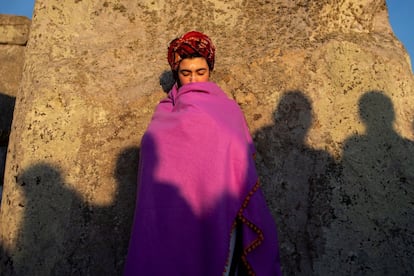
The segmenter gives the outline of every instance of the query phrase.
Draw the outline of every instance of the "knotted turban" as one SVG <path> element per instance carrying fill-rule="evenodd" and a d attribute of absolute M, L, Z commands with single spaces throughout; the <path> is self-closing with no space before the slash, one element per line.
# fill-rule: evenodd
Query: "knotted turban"
<path fill-rule="evenodd" d="M 187 57 L 201 56 L 205 58 L 210 70 L 213 70 L 214 66 L 215 56 L 215 47 L 210 38 L 206 35 L 202 33 L 196 31 L 192 31 L 187 33 L 182 36 L 171 41 L 168 50 L 168 61 L 171 67 L 172 71 L 177 71 L 181 60 Z"/>

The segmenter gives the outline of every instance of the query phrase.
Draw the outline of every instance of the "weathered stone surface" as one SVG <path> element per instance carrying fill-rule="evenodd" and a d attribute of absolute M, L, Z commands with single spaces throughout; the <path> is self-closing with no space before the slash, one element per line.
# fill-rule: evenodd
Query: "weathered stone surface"
<path fill-rule="evenodd" d="M 0 145 L 3 145 L 7 141 L 13 113 L 14 105 L 14 99 L 17 93 L 21 81 L 24 61 L 24 55 L 25 45 L 16 45 L 16 41 L 25 41 L 21 44 L 25 44 L 28 38 L 28 32 L 31 21 L 25 17 L 9 16 L 0 14 L 0 95 L 0 138 Z M 12 37 L 11 33 L 16 34 L 18 33 L 23 29 L 27 30 L 25 34 L 21 34 L 20 36 L 14 35 L 14 38 L 10 38 Z M 6 27 L 9 31 L 6 32 Z"/>
<path fill-rule="evenodd" d="M 9 274 L 79 274 L 112 275 L 121 273 L 127 245 L 135 197 L 135 176 L 139 141 L 158 100 L 164 96 L 158 79 L 167 68 L 166 47 L 171 39 L 193 28 L 210 34 L 218 47 L 216 69 L 212 78 L 238 102 L 244 111 L 257 147 L 257 164 L 266 198 L 278 225 L 283 270 L 286 275 L 377 274 L 407 275 L 414 272 L 413 194 L 414 174 L 413 157 L 414 81 L 408 57 L 390 29 L 385 2 L 372 0 L 312 1 L 205 1 L 194 4 L 190 1 L 67 1 L 37 0 L 28 47 L 23 81 L 17 100 L 6 171 L 5 187 L 0 217 L 1 270 Z"/>
<path fill-rule="evenodd" d="M 13 45 L 6 44 L 8 45 L 0 45 L 0 65 L 1 63 L 0 72 L 0 93 L 11 96 L 15 96 L 19 87 L 22 76 L 23 67 L 24 59 L 24 54 L 25 46 Z"/>
<path fill-rule="evenodd" d="M 0 14 L 0 44 L 4 44 L 25 45 L 28 39 L 30 27 L 31 20 L 29 18 L 22 16 L 17 16 Z"/>
<path fill-rule="evenodd" d="M 30 24 L 31 21 L 27 18 L 14 16 L 0 15 L 0 195 L 2 191 L 3 183 L 4 169 L 8 142 L 13 115 L 15 99 L 19 85 L 21 81 L 23 68 L 25 43 L 27 42 Z"/>

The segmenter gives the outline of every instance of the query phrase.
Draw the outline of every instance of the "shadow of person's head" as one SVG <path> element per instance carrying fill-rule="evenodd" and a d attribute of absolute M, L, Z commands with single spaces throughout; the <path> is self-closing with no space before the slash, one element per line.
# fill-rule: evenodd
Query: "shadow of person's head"
<path fill-rule="evenodd" d="M 24 210 L 16 244 L 16 248 L 20 248 L 22 250 L 14 250 L 13 264 L 15 271 L 18 275 L 26 275 L 29 271 L 33 274 L 40 274 L 45 271 L 51 271 L 53 266 L 59 261 L 59 255 L 64 254 L 61 245 L 64 241 L 67 234 L 71 231 L 72 223 L 70 222 L 71 208 L 73 202 L 79 201 L 80 197 L 73 189 L 69 187 L 62 175 L 61 169 L 56 165 L 45 162 L 40 162 L 26 167 L 16 176 L 16 186 L 22 190 L 22 197 L 19 201 L 19 206 Z"/>
<path fill-rule="evenodd" d="M 388 96 L 379 91 L 370 91 L 361 96 L 359 100 L 359 116 L 363 123 L 366 125 L 368 132 L 377 132 L 386 129 L 392 129 L 393 123 L 395 119 L 395 114 L 392 101 Z"/>
<path fill-rule="evenodd" d="M 60 171 L 56 166 L 47 163 L 41 162 L 28 167 L 17 176 L 17 182 L 24 191 L 26 202 L 31 205 L 31 209 L 37 209 L 38 211 L 45 210 L 43 203 L 49 202 L 46 206 L 50 206 L 52 202 L 58 202 L 65 195 L 64 191 L 68 189 L 66 187 Z"/>
<path fill-rule="evenodd" d="M 310 100 L 300 91 L 287 91 L 282 97 L 274 113 L 274 123 L 277 128 L 286 139 L 293 140 L 299 142 L 303 141 L 311 125 L 313 116 L 312 115 L 312 108 Z"/>

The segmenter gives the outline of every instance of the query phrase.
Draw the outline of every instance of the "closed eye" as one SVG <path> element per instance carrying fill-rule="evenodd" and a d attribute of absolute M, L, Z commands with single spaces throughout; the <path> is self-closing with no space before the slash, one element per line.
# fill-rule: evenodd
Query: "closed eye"
<path fill-rule="evenodd" d="M 181 75 L 185 76 L 189 76 L 191 73 L 191 71 L 187 70 L 182 70 L 180 71 Z"/>
<path fill-rule="evenodd" d="M 198 75 L 204 75 L 207 71 L 207 69 L 203 68 L 201 69 L 199 69 L 196 71 Z"/>

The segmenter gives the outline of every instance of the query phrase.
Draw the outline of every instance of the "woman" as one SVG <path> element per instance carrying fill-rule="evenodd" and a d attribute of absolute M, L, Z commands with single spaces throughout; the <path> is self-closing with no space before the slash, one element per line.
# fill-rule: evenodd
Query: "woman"
<path fill-rule="evenodd" d="M 215 48 L 209 37 L 201 33 L 192 31 L 172 41 L 168 49 L 168 61 L 176 79 L 176 83 L 166 98 L 159 103 L 141 143 L 140 169 L 138 175 L 139 189 L 133 227 L 124 275 L 244 275 L 280 275 L 276 233 L 275 226 L 259 186 L 253 157 L 254 147 L 243 115 L 238 105 L 232 100 L 214 83 L 209 81 L 210 74 L 214 68 Z"/>

